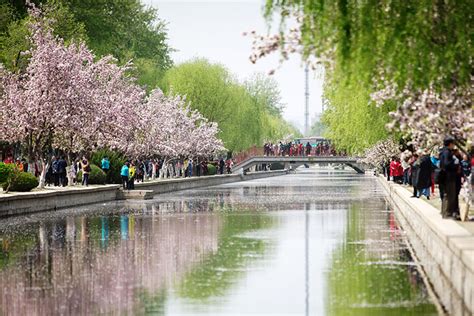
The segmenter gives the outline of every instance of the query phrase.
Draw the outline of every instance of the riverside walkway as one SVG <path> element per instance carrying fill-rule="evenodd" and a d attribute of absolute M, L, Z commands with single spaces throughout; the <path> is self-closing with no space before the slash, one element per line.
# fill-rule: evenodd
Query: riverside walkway
<path fill-rule="evenodd" d="M 397 219 L 406 233 L 418 260 L 426 263 L 421 268 L 426 274 L 435 293 L 447 313 L 451 315 L 471 315 L 474 311 L 474 222 L 462 222 L 451 219 L 443 219 L 440 214 L 439 197 L 429 201 L 422 198 L 411 198 L 412 192 L 404 186 L 391 182 L 387 182 L 385 178 L 380 176 L 379 181 L 387 192 L 389 201 L 397 210 Z"/>

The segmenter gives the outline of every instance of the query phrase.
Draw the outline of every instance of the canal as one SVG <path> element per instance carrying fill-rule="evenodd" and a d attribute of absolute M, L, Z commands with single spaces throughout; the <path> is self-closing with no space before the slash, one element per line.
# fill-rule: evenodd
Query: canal
<path fill-rule="evenodd" d="M 143 202 L 116 202 L 0 220 L 0 315 L 92 315 L 96 314 L 159 315 L 205 314 L 220 315 L 262 314 L 281 315 L 433 315 L 437 314 L 406 244 L 405 236 L 374 177 L 355 174 L 351 171 L 315 168 L 301 170 L 289 175 L 156 196 L 154 200 Z"/>

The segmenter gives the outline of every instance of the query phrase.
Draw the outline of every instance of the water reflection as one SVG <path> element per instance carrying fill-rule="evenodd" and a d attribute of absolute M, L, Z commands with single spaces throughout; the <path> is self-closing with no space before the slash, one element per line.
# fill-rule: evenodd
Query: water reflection
<path fill-rule="evenodd" d="M 307 170 L 298 174 L 157 196 L 154 200 L 142 202 L 122 202 L 0 220 L 0 314 L 10 315 L 107 314 L 259 314 L 354 315 L 427 315 L 436 314 L 405 245 L 403 232 L 399 229 L 393 214 L 387 207 L 381 191 L 372 178 L 341 172 Z"/>

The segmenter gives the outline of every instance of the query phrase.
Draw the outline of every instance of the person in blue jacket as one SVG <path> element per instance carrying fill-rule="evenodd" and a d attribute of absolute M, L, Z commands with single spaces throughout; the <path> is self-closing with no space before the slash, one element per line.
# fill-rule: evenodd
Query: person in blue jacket
<path fill-rule="evenodd" d="M 124 190 L 126 190 L 128 189 L 129 173 L 129 163 L 128 161 L 122 166 L 121 171 L 121 175 L 123 187 Z"/>

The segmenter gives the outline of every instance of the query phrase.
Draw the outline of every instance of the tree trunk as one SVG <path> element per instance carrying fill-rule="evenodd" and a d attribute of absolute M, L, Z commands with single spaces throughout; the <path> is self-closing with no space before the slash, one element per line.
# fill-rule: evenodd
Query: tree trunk
<path fill-rule="evenodd" d="M 157 167 L 156 163 L 152 163 L 152 180 L 156 179 L 156 167 Z"/>
<path fill-rule="evenodd" d="M 49 168 L 49 162 L 45 162 L 45 160 L 44 158 L 40 158 L 41 164 L 42 165 L 42 169 L 40 177 L 39 186 L 40 188 L 44 188 L 45 186 L 45 180 L 47 171 Z"/>
<path fill-rule="evenodd" d="M 73 168 L 74 160 L 73 161 L 72 156 L 69 152 L 68 154 L 68 158 L 69 166 L 66 167 L 66 171 L 68 180 L 68 186 L 72 186 L 73 184 L 73 180 L 74 178 L 71 172 L 72 166 Z"/>

